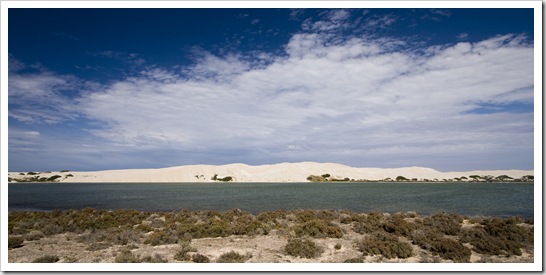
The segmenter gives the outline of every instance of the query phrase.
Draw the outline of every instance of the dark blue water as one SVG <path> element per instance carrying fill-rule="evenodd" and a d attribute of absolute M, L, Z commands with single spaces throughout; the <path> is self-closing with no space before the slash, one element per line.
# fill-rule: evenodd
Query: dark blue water
<path fill-rule="evenodd" d="M 225 210 L 236 208 L 253 213 L 270 210 L 313 209 L 344 209 L 361 212 L 379 211 L 388 213 L 415 211 L 424 214 L 430 214 L 442 211 L 466 215 L 513 216 L 533 217 L 534 210 L 533 183 L 374 183 L 367 183 L 56 183 L 28 184 L 20 183 L 8 184 L 8 200 L 9 210 L 40 210 L 96 208 L 101 209 L 135 209 L 145 211 L 169 211 L 185 209 L 194 210 Z"/>

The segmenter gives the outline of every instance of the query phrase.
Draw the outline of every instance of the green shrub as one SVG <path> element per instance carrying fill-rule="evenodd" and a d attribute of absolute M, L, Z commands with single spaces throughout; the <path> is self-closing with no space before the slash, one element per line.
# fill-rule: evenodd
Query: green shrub
<path fill-rule="evenodd" d="M 229 236 L 233 234 L 233 227 L 230 222 L 212 217 L 208 219 L 201 223 L 189 224 L 183 224 L 179 226 L 177 230 L 179 235 L 184 235 L 182 234 L 189 233 L 194 238 L 220 237 L 225 237 Z"/>
<path fill-rule="evenodd" d="M 177 234 L 168 230 L 163 230 L 159 231 L 156 231 L 149 235 L 145 241 L 144 242 L 145 244 L 149 244 L 153 246 L 168 244 L 174 244 L 178 242 L 179 238 Z"/>
<path fill-rule="evenodd" d="M 131 251 L 127 249 L 123 249 L 117 254 L 114 260 L 114 262 L 119 263 L 138 263 L 142 262 L 142 261 L 138 255 L 134 255 Z"/>
<path fill-rule="evenodd" d="M 299 225 L 294 225 L 293 229 L 296 235 L 296 236 L 300 237 L 305 236 L 309 236 L 317 238 L 327 238 L 325 237 L 334 238 L 341 238 L 343 235 L 341 228 L 328 222 L 321 220 L 311 220 Z"/>
<path fill-rule="evenodd" d="M 393 217 L 382 224 L 382 228 L 388 233 L 392 233 L 398 236 L 406 236 L 410 235 L 412 231 L 416 228 L 414 224 L 403 219 L 405 218 L 399 216 L 395 216 Z"/>
<path fill-rule="evenodd" d="M 198 263 L 209 263 L 210 261 L 210 259 L 208 257 L 201 254 L 194 254 L 191 259 L 192 259 L 193 262 Z"/>
<path fill-rule="evenodd" d="M 180 247 L 177 253 L 175 254 L 174 259 L 180 261 L 189 261 L 190 259 L 190 255 L 187 253 L 192 252 L 196 252 L 197 250 L 191 246 L 191 245 L 190 241 L 180 241 Z"/>
<path fill-rule="evenodd" d="M 486 232 L 493 237 L 517 242 L 523 244 L 527 244 L 531 245 L 534 241 L 534 235 L 533 228 L 531 227 L 520 226 L 512 220 L 508 219 L 504 220 L 500 218 L 494 218 L 490 219 L 484 219 L 481 224 Z"/>
<path fill-rule="evenodd" d="M 60 260 L 60 259 L 58 256 L 54 255 L 46 255 L 48 256 L 43 256 L 35 259 L 31 262 L 33 263 L 54 263 Z"/>
<path fill-rule="evenodd" d="M 12 236 L 8 238 L 8 248 L 11 249 L 21 247 L 24 241 L 24 238 L 22 237 L 16 236 Z"/>
<path fill-rule="evenodd" d="M 44 234 L 40 231 L 32 231 L 30 232 L 24 236 L 24 239 L 27 241 L 31 241 L 38 240 L 44 237 Z"/>
<path fill-rule="evenodd" d="M 363 258 L 359 257 L 355 258 L 350 258 L 345 260 L 344 263 L 362 263 L 364 262 Z"/>
<path fill-rule="evenodd" d="M 323 248 L 319 246 L 314 242 L 310 240 L 305 239 L 301 239 L 290 239 L 286 245 L 284 251 L 289 255 L 297 257 L 308 258 L 315 258 L 320 256 L 323 252 Z"/>
<path fill-rule="evenodd" d="M 220 256 L 217 260 L 218 263 L 242 263 L 246 262 L 249 258 L 248 256 L 239 254 L 239 253 L 232 251 L 231 252 L 225 253 Z"/>
<path fill-rule="evenodd" d="M 365 215 L 360 215 L 356 214 L 352 216 L 352 220 L 356 221 L 353 225 L 353 230 L 357 233 L 363 234 L 372 233 L 378 231 L 382 231 L 383 227 L 383 223 L 385 219 L 385 214 L 378 212 L 372 212 Z"/>
<path fill-rule="evenodd" d="M 440 213 L 436 213 L 423 219 L 422 224 L 427 227 L 432 228 L 435 230 L 447 235 L 457 235 L 462 227 L 463 217 L 459 215 L 455 214 Z"/>
<path fill-rule="evenodd" d="M 267 211 L 259 213 L 256 217 L 257 220 L 262 222 L 265 223 L 277 223 L 277 220 L 285 219 L 287 214 L 287 211 L 283 210 L 276 210 L 274 211 Z"/>
<path fill-rule="evenodd" d="M 165 263 L 168 261 L 165 259 L 161 255 L 156 253 L 153 257 L 151 256 L 146 256 L 141 259 L 141 262 L 152 263 Z"/>
<path fill-rule="evenodd" d="M 466 247 L 456 240 L 444 237 L 441 232 L 430 229 L 424 230 L 419 229 L 419 230 L 414 231 L 412 235 L 413 243 L 419 246 L 424 249 L 428 250 L 436 254 L 445 259 L 452 260 L 455 262 L 470 262 L 471 251 Z"/>
<path fill-rule="evenodd" d="M 382 255 L 387 258 L 407 258 L 411 256 L 413 250 L 412 246 L 408 243 L 403 242 L 399 241 L 398 237 L 384 232 L 377 232 L 365 238 L 357 244 L 358 249 L 362 252 L 364 256 L 371 255 Z"/>
<path fill-rule="evenodd" d="M 47 236 L 50 236 L 63 233 L 64 232 L 63 228 L 56 224 L 46 224 L 42 229 L 41 231 Z"/>
<path fill-rule="evenodd" d="M 46 179 L 46 181 L 56 181 L 57 179 L 63 177 L 59 175 L 55 175 L 53 176 L 52 176 Z"/>
<path fill-rule="evenodd" d="M 253 215 L 249 214 L 246 214 L 235 218 L 232 223 L 233 233 L 235 235 L 255 235 L 260 234 L 264 235 L 268 233 L 270 229 L 270 227 L 255 219 Z"/>
<path fill-rule="evenodd" d="M 479 253 L 489 255 L 502 255 L 507 256 L 518 255 L 522 255 L 521 249 L 525 244 L 516 241 L 501 237 L 497 236 L 491 236 L 485 229 L 478 227 L 472 227 L 461 230 L 461 236 L 460 238 L 462 242 L 469 243 L 473 246 L 473 250 Z"/>
<path fill-rule="evenodd" d="M 95 242 L 93 243 L 92 243 L 88 246 L 86 248 L 87 251 L 93 251 L 102 250 L 111 247 L 111 244 L 107 243 L 99 242 Z"/>

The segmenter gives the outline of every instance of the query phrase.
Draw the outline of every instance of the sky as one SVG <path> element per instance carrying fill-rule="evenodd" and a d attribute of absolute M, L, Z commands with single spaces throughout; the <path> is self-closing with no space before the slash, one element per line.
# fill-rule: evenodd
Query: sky
<path fill-rule="evenodd" d="M 419 166 L 445 171 L 463 171 L 483 169 L 534 169 L 534 148 L 533 9 L 391 9 L 241 9 L 52 9 L 12 8 L 8 10 L 8 171 L 102 170 L 106 169 L 157 168 L 182 165 L 243 163 L 254 165 L 308 161 L 341 163 L 349 166 L 389 168 Z"/>

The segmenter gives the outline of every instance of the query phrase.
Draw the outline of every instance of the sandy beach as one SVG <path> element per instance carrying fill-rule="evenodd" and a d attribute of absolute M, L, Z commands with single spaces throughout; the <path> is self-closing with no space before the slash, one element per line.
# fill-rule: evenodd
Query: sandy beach
<path fill-rule="evenodd" d="M 457 172 L 441 172 L 430 168 L 418 167 L 392 168 L 357 168 L 334 163 L 300 162 L 302 163 L 284 163 L 269 165 L 252 166 L 244 164 L 212 165 L 192 165 L 153 169 L 135 169 L 80 172 L 76 171 L 52 172 L 36 172 L 39 177 L 50 177 L 54 175 L 60 175 L 55 181 L 66 182 L 211 182 L 215 174 L 218 178 L 231 177 L 233 182 L 305 182 L 310 175 L 317 175 L 330 174 L 333 179 L 375 180 L 380 181 L 390 178 L 394 180 L 398 175 L 409 179 L 426 180 L 451 180 L 455 178 L 468 177 L 472 175 L 497 177 L 503 175 L 516 179 L 529 175 L 535 175 L 533 170 L 484 170 Z M 10 172 L 7 176 L 13 179 L 21 179 L 30 177 L 27 172 Z"/>

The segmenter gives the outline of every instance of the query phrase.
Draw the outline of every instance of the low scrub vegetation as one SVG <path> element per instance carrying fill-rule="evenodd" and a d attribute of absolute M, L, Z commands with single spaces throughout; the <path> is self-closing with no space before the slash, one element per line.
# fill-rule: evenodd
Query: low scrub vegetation
<path fill-rule="evenodd" d="M 470 262 L 471 250 L 465 246 L 460 242 L 454 239 L 445 237 L 441 232 L 433 229 L 426 229 L 424 230 L 418 230 L 413 233 L 412 237 L 413 243 L 419 246 L 424 249 L 428 250 L 436 254 L 445 259 L 454 261 L 455 262 Z"/>
<path fill-rule="evenodd" d="M 34 263 L 54 263 L 59 261 L 61 259 L 56 255 L 47 255 L 45 256 L 44 256 L 37 258 L 32 261 Z"/>
<path fill-rule="evenodd" d="M 525 252 L 531 254 L 534 246 L 534 229 L 533 220 L 519 217 L 498 218 L 470 217 L 447 213 L 438 213 L 431 215 L 422 215 L 414 213 L 357 213 L 347 210 L 279 210 L 262 212 L 256 215 L 236 209 L 225 211 L 199 211 L 145 212 L 123 209 L 111 211 L 86 208 L 81 210 L 74 210 L 43 212 L 13 211 L 8 213 L 8 237 L 7 246 L 10 251 L 51 237 L 58 234 L 69 233 L 69 237 L 88 252 L 125 248 L 138 247 L 142 245 L 157 246 L 178 244 L 179 248 L 171 254 L 175 261 L 194 262 L 219 261 L 197 253 L 191 245 L 193 239 L 238 236 L 254 236 L 274 234 L 288 240 L 281 252 L 295 257 L 308 258 L 318 258 L 325 250 L 316 242 L 331 242 L 327 245 L 335 254 L 356 248 L 363 254 L 353 261 L 358 261 L 372 255 L 380 255 L 386 258 L 406 258 L 412 255 L 426 254 L 438 259 L 459 262 L 469 262 L 472 253 L 478 253 L 481 258 L 499 256 L 508 257 L 521 255 Z M 141 257 L 123 249 L 117 250 L 115 262 L 160 262 L 166 259 L 150 256 Z M 342 239 L 353 238 L 354 248 L 347 245 L 340 240 L 327 240 L 327 238 Z M 419 252 L 413 251 L 419 247 Z"/>
<path fill-rule="evenodd" d="M 297 238 L 295 239 L 290 239 L 285 247 L 285 252 L 289 255 L 297 257 L 306 258 L 315 258 L 321 255 L 324 249 L 311 240 L 305 239 Z"/>
<path fill-rule="evenodd" d="M 21 247 L 24 241 L 24 238 L 19 236 L 10 236 L 8 239 L 8 248 L 11 249 Z"/>
<path fill-rule="evenodd" d="M 318 238 L 341 238 L 343 235 L 341 228 L 329 222 L 322 220 L 318 220 L 314 219 L 306 222 L 302 224 L 294 225 L 293 229 L 295 233 L 298 237 L 308 236 Z"/>
<path fill-rule="evenodd" d="M 251 256 L 252 255 L 243 255 L 233 251 L 227 253 L 225 253 L 221 255 L 220 256 L 217 260 L 217 263 L 243 263 L 247 261 Z"/>
<path fill-rule="evenodd" d="M 363 254 L 363 256 L 372 255 L 381 255 L 387 258 L 407 258 L 411 256 L 413 250 L 412 246 L 408 243 L 400 241 L 398 237 L 394 235 L 383 232 L 377 232 L 365 238 L 357 244 L 358 248 Z"/>

